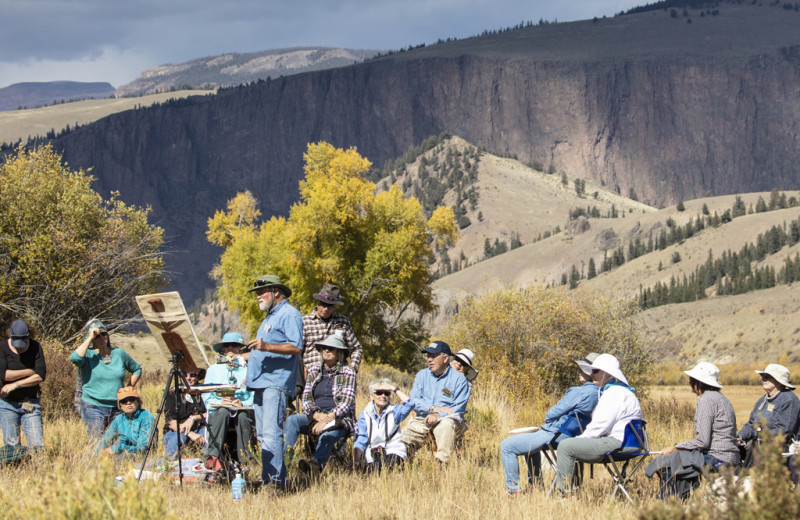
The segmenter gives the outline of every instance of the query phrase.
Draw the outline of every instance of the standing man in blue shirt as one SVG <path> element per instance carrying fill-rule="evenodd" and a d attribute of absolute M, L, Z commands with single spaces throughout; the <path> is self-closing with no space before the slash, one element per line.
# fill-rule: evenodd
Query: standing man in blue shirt
<path fill-rule="evenodd" d="M 449 366 L 451 350 L 448 344 L 442 341 L 436 341 L 423 351 L 426 355 L 428 368 L 421 371 L 416 376 L 411 395 L 416 416 L 403 431 L 402 441 L 408 448 L 415 449 L 422 445 L 426 440 L 428 432 L 432 432 L 436 442 L 437 448 L 435 455 L 436 460 L 442 463 L 448 463 L 456 438 L 463 430 L 464 415 L 470 394 L 469 385 L 464 375 Z"/>
<path fill-rule="evenodd" d="M 257 436 L 261 446 L 262 460 L 262 479 L 265 484 L 273 483 L 280 488 L 284 487 L 286 472 L 283 457 L 283 428 L 287 401 L 293 393 L 298 373 L 298 360 L 295 356 L 302 355 L 302 316 L 299 311 L 287 303 L 286 299 L 293 293 L 276 275 L 263 275 L 256 280 L 253 288 L 248 291 L 256 293 L 260 310 L 268 313 L 259 327 L 256 338 L 247 345 L 251 350 L 247 367 L 247 388 L 254 391 L 253 407 L 255 413 Z"/>

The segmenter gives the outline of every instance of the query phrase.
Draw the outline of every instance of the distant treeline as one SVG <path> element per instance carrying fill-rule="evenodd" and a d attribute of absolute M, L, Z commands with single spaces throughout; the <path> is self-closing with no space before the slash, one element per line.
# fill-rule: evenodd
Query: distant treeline
<path fill-rule="evenodd" d="M 692 218 L 683 226 L 678 226 L 673 218 L 669 217 L 656 235 L 652 229 L 646 241 L 640 236 L 628 242 L 626 255 L 625 247 L 621 245 L 611 252 L 605 249 L 603 260 L 598 269 L 593 257 L 589 259 L 586 272 L 573 264 L 569 272 L 562 273 L 560 283 L 574 289 L 582 279 L 591 279 L 603 272 L 609 271 L 639 257 L 657 250 L 664 250 L 671 245 L 682 242 L 700 232 L 707 227 L 718 227 L 740 216 L 791 207 L 797 207 L 800 203 L 794 195 L 787 198 L 786 194 L 775 189 L 770 193 L 769 202 L 760 197 L 755 205 L 748 208 L 739 195 L 736 196 L 733 206 L 719 215 L 716 211 L 712 216 L 706 203 L 702 208 L 702 214 Z M 773 254 L 788 243 L 792 245 L 800 239 L 800 219 L 791 223 L 789 231 L 775 227 L 765 234 L 758 236 L 755 247 L 755 261 L 760 261 L 768 254 Z M 671 263 L 679 263 L 682 259 L 679 252 L 675 251 L 671 257 Z M 677 205 L 678 211 L 685 211 L 684 203 L 680 201 Z M 733 288 L 742 288 L 735 281 L 729 280 Z M 739 294 L 734 292 L 728 293 L 724 287 L 721 294 Z M 757 288 L 763 288 L 763 281 L 759 281 Z M 658 271 L 663 270 L 663 265 L 659 262 Z M 759 276 L 769 275 L 765 270 Z M 716 283 L 716 278 L 711 285 L 705 286 L 702 290 Z M 691 280 L 686 280 L 687 284 L 692 285 Z M 652 289 L 641 289 L 643 293 Z M 670 301 L 657 304 L 676 303 Z M 773 280 L 776 273 L 772 273 Z M 655 305 L 648 303 L 648 307 Z"/>

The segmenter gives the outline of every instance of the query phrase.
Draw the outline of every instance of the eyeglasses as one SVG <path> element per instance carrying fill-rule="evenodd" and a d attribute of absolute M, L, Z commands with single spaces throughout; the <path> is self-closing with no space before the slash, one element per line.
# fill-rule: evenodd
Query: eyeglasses
<path fill-rule="evenodd" d="M 108 333 L 106 332 L 99 332 L 97 336 L 103 337 L 107 337 L 108 335 Z"/>
<path fill-rule="evenodd" d="M 328 346 L 322 346 L 319 348 L 323 351 L 329 351 L 334 352 L 338 350 L 337 348 Z"/>
<path fill-rule="evenodd" d="M 322 307 L 327 309 L 330 308 L 334 308 L 335 306 L 335 304 L 331 304 L 322 302 L 318 302 L 318 305 Z"/>
<path fill-rule="evenodd" d="M 124 404 L 123 405 L 135 403 L 138 399 L 135 397 L 128 397 L 121 400 L 120 399 L 120 404 Z"/>
<path fill-rule="evenodd" d="M 190 372 L 185 374 L 185 375 L 188 379 L 188 377 L 197 378 L 199 375 L 199 373 L 195 372 Z"/>
<path fill-rule="evenodd" d="M 391 392 L 387 390 L 377 390 L 373 393 L 377 396 L 390 396 L 391 394 Z"/>

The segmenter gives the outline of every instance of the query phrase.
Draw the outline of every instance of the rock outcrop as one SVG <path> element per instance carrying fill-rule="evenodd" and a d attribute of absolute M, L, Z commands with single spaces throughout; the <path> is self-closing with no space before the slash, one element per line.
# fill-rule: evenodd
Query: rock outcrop
<path fill-rule="evenodd" d="M 205 242 L 206 219 L 239 190 L 249 189 L 259 198 L 264 215 L 285 214 L 296 199 L 306 143 L 324 140 L 341 147 L 355 146 L 378 166 L 431 135 L 450 131 L 474 144 L 566 171 L 572 177 L 596 178 L 623 195 L 631 193 L 654 205 L 709 195 L 800 186 L 800 48 L 799 13 L 771 7 L 725 5 L 718 17 L 691 11 L 692 24 L 661 11 L 590 21 L 532 27 L 417 49 L 347 67 L 297 75 L 226 90 L 217 94 L 114 115 L 66 135 L 55 143 L 72 167 L 93 167 L 100 191 L 119 190 L 127 201 L 154 206 L 154 214 L 172 240 L 171 269 L 176 273 L 177 287 L 194 297 L 209 283 L 206 274 L 220 252 Z"/>

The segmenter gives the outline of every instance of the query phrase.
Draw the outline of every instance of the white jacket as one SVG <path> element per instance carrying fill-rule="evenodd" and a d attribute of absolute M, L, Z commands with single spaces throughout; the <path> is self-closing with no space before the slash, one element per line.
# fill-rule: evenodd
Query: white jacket
<path fill-rule="evenodd" d="M 643 418 L 639 401 L 632 391 L 626 387 L 618 385 L 610 385 L 602 393 L 592 415 L 592 419 L 584 431 L 578 438 L 590 438 L 611 437 L 623 442 L 625 426 L 632 420 Z"/>
<path fill-rule="evenodd" d="M 401 440 L 401 430 L 399 425 L 395 425 L 394 415 L 393 410 L 395 405 L 388 405 L 382 414 L 378 421 L 376 421 L 374 405 L 371 401 L 365 409 L 363 414 L 366 424 L 367 445 L 365 451 L 365 459 L 367 463 L 373 463 L 372 449 L 382 447 L 387 455 L 392 454 L 397 455 L 404 459 L 406 458 L 406 446 Z"/>

